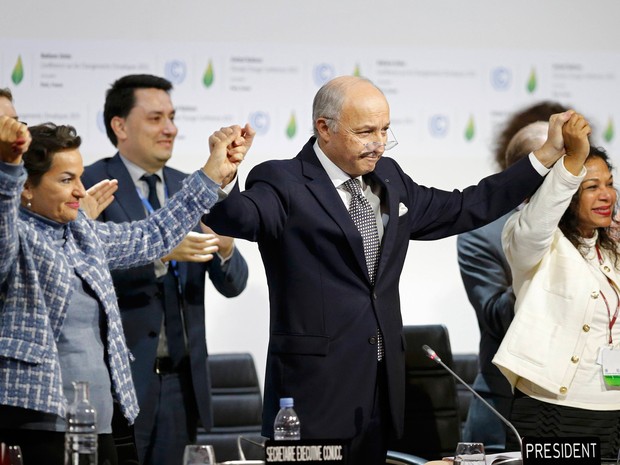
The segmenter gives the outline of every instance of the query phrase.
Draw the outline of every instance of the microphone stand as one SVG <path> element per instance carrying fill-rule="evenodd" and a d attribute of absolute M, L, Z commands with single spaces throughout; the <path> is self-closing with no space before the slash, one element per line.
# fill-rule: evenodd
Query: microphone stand
<path fill-rule="evenodd" d="M 522 438 L 514 426 L 479 394 L 463 380 L 451 369 L 443 362 L 436 352 L 427 345 L 423 345 L 422 348 L 429 358 L 439 364 L 451 374 L 455 378 L 470 391 L 472 392 L 474 396 L 489 408 L 502 422 L 508 426 L 517 438 L 522 456 L 523 458 L 523 449 Z"/>
<path fill-rule="evenodd" d="M 240 460 L 244 461 L 246 458 L 242 448 L 241 441 L 245 441 L 251 444 L 264 449 L 265 448 L 265 444 L 260 443 L 247 438 L 241 435 L 240 434 L 237 438 L 237 447 Z"/>

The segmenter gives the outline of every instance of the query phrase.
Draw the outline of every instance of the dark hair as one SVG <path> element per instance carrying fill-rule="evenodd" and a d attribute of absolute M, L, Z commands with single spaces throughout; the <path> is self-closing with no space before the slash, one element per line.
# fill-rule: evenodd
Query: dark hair
<path fill-rule="evenodd" d="M 106 98 L 104 106 L 104 120 L 107 136 L 114 146 L 117 146 L 118 140 L 111 126 L 111 122 L 112 118 L 117 116 L 125 119 L 135 105 L 135 90 L 152 88 L 159 89 L 169 92 L 173 87 L 171 82 L 163 78 L 157 76 L 145 74 L 136 74 L 122 77 L 113 83 L 106 93 Z"/>
<path fill-rule="evenodd" d="M 538 121 L 548 121 L 551 115 L 563 112 L 568 109 L 559 103 L 550 101 L 544 101 L 525 108 L 517 112 L 510 117 L 497 137 L 494 150 L 494 158 L 496 163 L 502 170 L 506 169 L 506 151 L 509 143 L 512 138 L 520 129 L 529 124 Z"/>
<path fill-rule="evenodd" d="M 29 129 L 32 139 L 28 151 L 24 153 L 23 158 L 24 166 L 28 174 L 28 179 L 31 185 L 35 187 L 40 183 L 42 177 L 51 167 L 54 155 L 58 152 L 80 148 L 81 140 L 73 126 L 63 125 L 58 126 L 50 122 L 31 127 Z"/>
<path fill-rule="evenodd" d="M 11 102 L 13 102 L 13 96 L 11 90 L 8 88 L 0 88 L 0 97 L 3 97 L 7 99 Z"/>
<path fill-rule="evenodd" d="M 582 191 L 580 187 L 572 198 L 569 206 L 559 222 L 559 228 L 569 241 L 583 254 L 583 247 L 584 243 L 578 228 L 579 224 L 577 214 Z M 614 260 L 614 265 L 617 267 L 620 260 L 620 255 L 617 250 L 617 243 L 611 236 L 609 227 L 604 228 L 597 228 L 598 234 L 597 243 L 599 247 L 607 251 Z M 603 148 L 597 147 L 591 147 L 586 162 L 594 158 L 598 158 L 603 161 L 611 172 L 613 168 L 609 160 L 609 157 Z M 611 217 L 615 217 L 615 205 L 613 205 L 614 210 Z"/>

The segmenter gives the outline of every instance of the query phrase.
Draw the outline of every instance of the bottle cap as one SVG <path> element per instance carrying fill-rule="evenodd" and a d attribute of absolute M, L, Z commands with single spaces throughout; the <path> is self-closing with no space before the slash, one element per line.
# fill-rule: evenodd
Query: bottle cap
<path fill-rule="evenodd" d="M 294 402 L 293 398 L 289 397 L 285 397 L 287 398 L 280 398 L 280 408 L 292 407 L 294 406 Z"/>

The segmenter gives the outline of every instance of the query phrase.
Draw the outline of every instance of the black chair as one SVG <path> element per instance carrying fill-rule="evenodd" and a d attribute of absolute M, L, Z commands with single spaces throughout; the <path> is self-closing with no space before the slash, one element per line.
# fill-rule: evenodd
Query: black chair
<path fill-rule="evenodd" d="M 459 404 L 455 380 L 448 372 L 435 362 L 428 358 L 421 347 L 426 344 L 435 351 L 446 365 L 453 367 L 452 353 L 447 328 L 442 325 L 418 325 L 404 327 L 404 334 L 407 346 L 406 353 L 406 381 L 404 437 L 390 443 L 390 450 L 411 454 L 431 460 L 435 460 L 454 454 L 455 448 L 461 437 L 461 423 L 459 415 Z"/>
<path fill-rule="evenodd" d="M 253 358 L 250 353 L 227 353 L 225 354 L 210 354 L 208 360 L 211 378 L 213 413 L 213 428 L 207 433 L 203 428 L 199 428 L 197 444 L 213 444 L 217 462 L 246 458 L 256 460 L 265 460 L 264 450 L 261 446 L 265 440 L 261 435 L 262 395 Z"/>
<path fill-rule="evenodd" d="M 459 354 L 453 354 L 453 369 L 457 375 L 463 379 L 470 387 L 472 386 L 478 373 L 478 355 L 474 353 L 463 353 Z M 467 388 L 459 383 L 456 384 L 459 403 L 459 415 L 461 422 L 461 432 L 467 416 L 473 395 Z"/>

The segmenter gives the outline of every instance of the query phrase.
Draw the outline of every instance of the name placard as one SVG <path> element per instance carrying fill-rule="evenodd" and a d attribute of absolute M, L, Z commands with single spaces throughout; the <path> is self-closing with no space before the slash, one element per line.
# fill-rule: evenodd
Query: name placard
<path fill-rule="evenodd" d="M 346 458 L 346 443 L 343 441 L 325 440 L 319 440 L 281 441 L 268 440 L 265 445 L 266 461 L 267 464 L 296 464 L 303 463 L 308 465 L 317 464 L 336 464 L 343 465 L 347 463 Z"/>
<path fill-rule="evenodd" d="M 600 439 L 597 437 L 581 437 L 543 438 L 525 437 L 523 440 L 523 461 L 524 465 L 547 465 L 554 463 L 588 465 L 601 465 L 600 444 Z"/>

